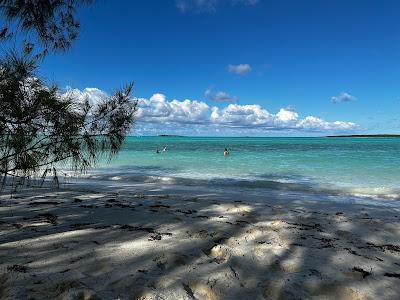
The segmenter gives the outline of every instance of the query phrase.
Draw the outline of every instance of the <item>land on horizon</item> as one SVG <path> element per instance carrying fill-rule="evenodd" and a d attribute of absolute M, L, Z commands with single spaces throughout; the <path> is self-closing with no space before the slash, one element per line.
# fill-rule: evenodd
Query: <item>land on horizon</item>
<path fill-rule="evenodd" d="M 133 135 L 130 137 L 186 137 L 191 138 L 189 137 L 202 138 L 319 138 L 323 137 L 330 138 L 361 138 L 366 137 L 375 138 L 373 137 L 380 138 L 400 138 L 400 134 L 351 134 L 337 135 L 315 136 L 245 136 L 247 135 L 239 136 L 230 136 L 232 135 L 224 136 L 205 136 L 185 135 L 163 134 L 153 135 L 137 136 Z"/>
<path fill-rule="evenodd" d="M 330 135 L 325 137 L 332 138 L 338 138 L 336 137 L 345 138 L 356 138 L 360 137 L 360 138 L 364 137 L 368 137 L 385 138 L 389 137 L 392 138 L 400 138 L 400 134 L 354 134 L 350 135 Z"/>

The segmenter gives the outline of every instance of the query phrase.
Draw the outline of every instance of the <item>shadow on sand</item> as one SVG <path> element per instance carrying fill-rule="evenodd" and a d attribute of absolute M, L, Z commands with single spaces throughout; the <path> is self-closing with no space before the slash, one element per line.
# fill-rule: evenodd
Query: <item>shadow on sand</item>
<path fill-rule="evenodd" d="M 397 299 L 400 294 L 400 248 L 399 244 L 400 214 L 398 210 L 375 206 L 295 200 L 279 201 L 268 196 L 251 199 L 245 195 L 235 199 L 215 193 L 177 194 L 156 185 L 146 190 L 135 190 L 129 186 L 117 189 L 85 187 L 55 190 L 47 189 L 26 189 L 10 197 L 5 191 L 0 197 L 0 299 L 281 299 Z"/>

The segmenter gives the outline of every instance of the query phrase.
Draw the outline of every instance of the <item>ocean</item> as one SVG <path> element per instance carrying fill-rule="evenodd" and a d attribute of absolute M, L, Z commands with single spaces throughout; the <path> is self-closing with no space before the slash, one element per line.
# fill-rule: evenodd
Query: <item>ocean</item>
<path fill-rule="evenodd" d="M 89 173 L 88 177 L 110 180 L 123 183 L 146 182 L 192 186 L 205 186 L 222 190 L 251 191 L 259 193 L 302 194 L 321 196 L 335 196 L 385 200 L 400 200 L 400 138 L 325 138 L 259 137 L 169 137 L 128 137 L 121 152 L 112 161 L 102 160 L 94 170 Z M 224 147 L 231 151 L 227 158 L 223 155 Z M 158 147 L 162 153 L 156 153 Z M 167 146 L 167 151 L 161 151 Z"/>

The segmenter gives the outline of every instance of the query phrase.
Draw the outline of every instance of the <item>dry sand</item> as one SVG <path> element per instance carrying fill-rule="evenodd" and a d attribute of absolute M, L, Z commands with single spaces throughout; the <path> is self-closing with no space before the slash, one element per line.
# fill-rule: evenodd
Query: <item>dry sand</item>
<path fill-rule="evenodd" d="M 0 299 L 253 299 L 400 299 L 400 213 L 398 209 L 378 206 L 297 200 L 279 201 L 268 196 L 253 198 L 242 195 L 234 197 L 217 195 L 210 192 L 175 193 L 153 187 L 137 189 L 124 187 L 119 189 L 95 186 L 76 186 L 57 190 L 45 189 L 26 189 L 10 197 L 6 192 L 0 195 Z"/>

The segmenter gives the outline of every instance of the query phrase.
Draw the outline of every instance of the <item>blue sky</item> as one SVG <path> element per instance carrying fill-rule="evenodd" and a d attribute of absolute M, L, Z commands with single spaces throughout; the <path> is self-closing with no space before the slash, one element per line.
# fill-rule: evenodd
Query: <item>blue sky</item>
<path fill-rule="evenodd" d="M 175 0 L 115 1 L 102 0 L 93 6 L 80 10 L 81 32 L 78 40 L 66 54 L 47 57 L 40 71 L 46 78 L 63 86 L 71 86 L 87 96 L 97 93 L 110 93 L 125 83 L 134 80 L 136 84 L 134 96 L 140 98 L 142 107 L 137 128 L 138 134 L 183 133 L 187 134 L 256 135 L 320 135 L 326 132 L 400 133 L 400 5 L 400 1 L 331 1 L 213 0 Z"/>

